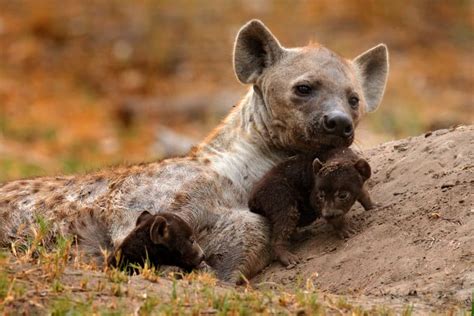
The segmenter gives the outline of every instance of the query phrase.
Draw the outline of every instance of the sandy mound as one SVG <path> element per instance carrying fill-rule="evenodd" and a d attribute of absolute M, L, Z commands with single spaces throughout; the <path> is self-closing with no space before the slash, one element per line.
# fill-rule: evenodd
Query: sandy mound
<path fill-rule="evenodd" d="M 314 226 L 314 236 L 296 246 L 296 252 L 307 260 L 292 269 L 286 269 L 275 262 L 253 281 L 255 285 L 261 282 L 268 284 L 277 283 L 289 288 L 317 273 L 315 283 L 322 291 L 354 297 L 370 297 L 373 301 L 395 300 L 406 302 L 422 303 L 440 307 L 443 303 L 470 306 L 474 287 L 474 125 L 450 130 L 441 130 L 421 136 L 383 144 L 364 152 L 372 167 L 373 175 L 368 185 L 373 199 L 383 206 L 366 213 L 359 204 L 350 212 L 349 221 L 358 232 L 346 241 L 338 239 L 330 227 L 320 219 Z"/>

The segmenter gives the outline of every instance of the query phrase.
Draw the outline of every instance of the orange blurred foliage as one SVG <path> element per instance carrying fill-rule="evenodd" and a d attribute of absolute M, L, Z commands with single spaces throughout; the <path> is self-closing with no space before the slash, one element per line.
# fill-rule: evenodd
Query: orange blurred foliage
<path fill-rule="evenodd" d="M 366 146 L 386 139 L 401 137 L 455 124 L 472 124 L 474 120 L 473 94 L 473 17 L 474 7 L 470 1 L 386 1 L 365 0 L 283 1 L 255 0 L 223 1 L 169 1 L 163 0 L 117 1 L 77 1 L 69 0 L 19 1 L 0 0 L 0 179 L 49 173 L 72 172 L 98 167 L 105 164 L 156 159 L 164 154 L 152 150 L 157 126 L 167 126 L 180 133 L 198 139 L 214 127 L 245 90 L 234 78 L 231 58 L 233 39 L 239 27 L 251 18 L 261 18 L 285 46 L 302 46 L 313 39 L 348 57 L 354 56 L 380 42 L 388 43 L 391 56 L 391 73 L 384 101 L 379 111 L 368 117 L 360 129 L 359 144 Z"/>

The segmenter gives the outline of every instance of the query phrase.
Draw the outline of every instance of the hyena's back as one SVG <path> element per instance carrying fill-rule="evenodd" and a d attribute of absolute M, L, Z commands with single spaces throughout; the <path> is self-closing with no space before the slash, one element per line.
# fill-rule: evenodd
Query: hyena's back
<path fill-rule="evenodd" d="M 67 176 L 39 178 L 13 181 L 3 184 L 0 188 L 0 217 L 2 221 L 0 228 L 0 245 L 5 245 L 28 231 L 30 225 L 36 221 L 40 217 L 52 222 L 56 229 L 61 229 L 61 223 L 65 222 L 76 214 L 79 209 L 94 205 L 97 201 L 107 193 L 109 184 L 109 180 L 99 173 L 94 175 L 80 176 Z"/>
<path fill-rule="evenodd" d="M 39 216 L 53 223 L 53 231 L 58 233 L 91 236 L 92 240 L 107 238 L 115 244 L 121 241 L 133 227 L 137 216 L 145 209 L 153 213 L 161 210 L 188 211 L 183 213 L 196 215 L 200 213 L 194 205 L 208 209 L 217 205 L 203 205 L 203 200 L 213 204 L 215 200 L 223 206 L 231 207 L 226 201 L 223 187 L 217 184 L 220 176 L 207 170 L 199 163 L 188 158 L 179 158 L 161 162 L 118 168 L 82 176 L 50 177 L 13 181 L 0 186 L 0 218 L 2 222 L 0 229 L 0 245 L 6 246 L 10 242 L 21 237 L 23 233 Z"/>

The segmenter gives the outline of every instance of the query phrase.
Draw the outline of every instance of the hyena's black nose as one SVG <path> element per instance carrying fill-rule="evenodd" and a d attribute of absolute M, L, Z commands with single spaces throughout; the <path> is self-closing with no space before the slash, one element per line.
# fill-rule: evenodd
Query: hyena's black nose
<path fill-rule="evenodd" d="M 325 130 L 329 133 L 340 136 L 341 137 L 348 138 L 352 136 L 354 131 L 351 118 L 347 114 L 337 111 L 335 111 L 323 116 L 323 126 Z"/>

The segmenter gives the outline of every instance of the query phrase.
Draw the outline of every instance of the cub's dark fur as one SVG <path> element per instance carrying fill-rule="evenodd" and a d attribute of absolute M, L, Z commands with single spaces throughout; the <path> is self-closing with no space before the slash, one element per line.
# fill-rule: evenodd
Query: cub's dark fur
<path fill-rule="evenodd" d="M 350 148 L 333 150 L 317 156 L 296 156 L 274 167 L 254 186 L 249 199 L 249 207 L 251 211 L 267 217 L 272 227 L 272 244 L 275 256 L 282 264 L 287 265 L 298 262 L 298 258 L 288 250 L 290 236 L 295 232 L 297 227 L 308 225 L 321 216 L 334 226 L 341 237 L 348 237 L 352 230 L 345 224 L 344 214 L 348 212 L 357 199 L 366 210 L 373 207 L 368 193 L 363 184 L 370 176 L 371 172 L 369 164 L 363 159 L 359 158 Z"/>
<path fill-rule="evenodd" d="M 137 220 L 135 229 L 127 236 L 115 251 L 108 259 L 108 266 L 126 266 L 132 264 L 143 266 L 147 260 L 154 266 L 166 265 L 179 267 L 189 271 L 196 267 L 203 261 L 204 255 L 202 250 L 195 240 L 192 228 L 178 216 L 172 213 L 163 212 L 153 215 L 144 210 Z"/>

